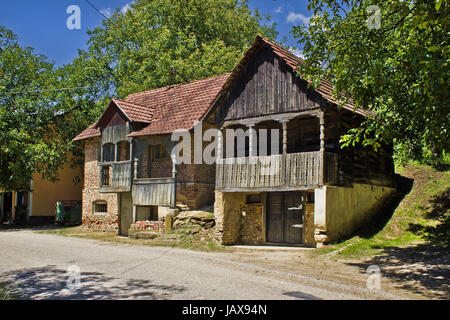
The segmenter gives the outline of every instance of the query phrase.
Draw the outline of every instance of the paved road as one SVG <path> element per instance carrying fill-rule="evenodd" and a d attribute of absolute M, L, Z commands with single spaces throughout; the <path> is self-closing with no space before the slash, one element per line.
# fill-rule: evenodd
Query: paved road
<path fill-rule="evenodd" d="M 114 245 L 90 240 L 35 233 L 29 230 L 2 230 L 0 234 L 0 281 L 10 281 L 20 288 L 26 297 L 32 299 L 215 299 L 243 299 L 247 300 L 270 299 L 350 299 L 371 298 L 364 290 L 345 287 L 332 283 L 322 283 L 317 280 L 293 276 L 272 270 L 268 270 L 249 264 L 229 261 L 227 254 L 198 252 L 169 248 Z M 67 285 L 69 277 L 67 270 L 72 265 L 79 266 L 81 272 L 80 286 L 71 290 Z"/>

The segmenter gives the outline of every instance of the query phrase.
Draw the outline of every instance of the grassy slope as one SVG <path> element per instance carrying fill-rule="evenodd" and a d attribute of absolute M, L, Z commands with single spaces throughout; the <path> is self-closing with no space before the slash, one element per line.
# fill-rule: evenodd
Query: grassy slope
<path fill-rule="evenodd" d="M 439 171 L 429 166 L 411 163 L 404 167 L 398 167 L 396 172 L 409 179 L 415 179 L 411 192 L 405 196 L 393 213 L 392 217 L 382 229 L 373 235 L 369 231 L 367 236 L 363 230 L 360 234 L 340 243 L 327 246 L 321 249 L 317 249 L 315 253 L 320 254 L 332 253 L 341 258 L 355 258 L 370 257 L 382 253 L 386 247 L 401 247 L 428 244 L 448 248 L 449 242 L 449 220 L 450 216 L 449 209 L 450 171 Z"/>

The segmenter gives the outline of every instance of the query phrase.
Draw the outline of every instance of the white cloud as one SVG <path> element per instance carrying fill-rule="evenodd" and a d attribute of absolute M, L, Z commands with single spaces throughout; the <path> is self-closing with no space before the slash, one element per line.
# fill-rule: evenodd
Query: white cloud
<path fill-rule="evenodd" d="M 106 9 L 101 9 L 100 12 L 107 17 L 111 17 L 114 12 L 115 11 L 111 8 L 104 8 Z"/>
<path fill-rule="evenodd" d="M 311 17 L 307 17 L 300 13 L 298 13 L 290 12 L 287 17 L 286 21 L 288 22 L 286 23 L 296 23 L 309 24 L 309 21 Z"/>
<path fill-rule="evenodd" d="M 279 7 L 275 9 L 275 13 L 283 13 L 284 9 L 283 6 L 279 6 Z"/>
<path fill-rule="evenodd" d="M 294 55 L 303 59 L 305 58 L 305 57 L 302 50 L 298 49 L 294 49 L 290 51 L 294 54 Z"/>
<path fill-rule="evenodd" d="M 131 9 L 131 3 L 129 3 L 127 4 L 121 8 L 120 12 L 123 14 L 124 14 L 129 10 Z"/>
<path fill-rule="evenodd" d="M 101 9 L 100 12 L 107 17 L 111 17 L 114 13 L 116 10 L 117 9 L 109 8 L 104 8 L 106 9 Z M 128 3 L 121 8 L 119 12 L 122 14 L 124 14 L 129 10 L 131 9 L 131 4 L 133 2 Z"/>

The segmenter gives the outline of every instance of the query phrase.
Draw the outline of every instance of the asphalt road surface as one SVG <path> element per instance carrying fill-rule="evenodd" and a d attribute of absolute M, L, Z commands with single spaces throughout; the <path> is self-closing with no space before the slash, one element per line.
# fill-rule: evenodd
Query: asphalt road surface
<path fill-rule="evenodd" d="M 23 296 L 28 299 L 162 299 L 227 300 L 242 299 L 247 300 L 278 299 L 362 299 L 379 298 L 366 290 L 318 280 L 266 269 L 247 263 L 233 262 L 226 257 L 231 253 L 208 253 L 170 248 L 117 245 L 90 240 L 35 233 L 29 230 L 1 230 L 0 235 L 0 281 L 11 283 L 22 291 Z M 80 273 L 79 279 L 77 275 L 78 269 Z"/>

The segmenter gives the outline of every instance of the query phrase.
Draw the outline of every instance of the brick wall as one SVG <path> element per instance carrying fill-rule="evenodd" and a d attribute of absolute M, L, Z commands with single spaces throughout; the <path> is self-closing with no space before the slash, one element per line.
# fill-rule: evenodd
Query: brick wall
<path fill-rule="evenodd" d="M 84 187 L 82 197 L 83 204 L 82 211 L 82 218 L 83 228 L 101 231 L 118 231 L 118 217 L 119 207 L 118 194 L 105 194 L 99 192 L 99 184 L 100 174 L 98 164 L 98 149 L 99 139 L 97 138 L 85 141 L 85 155 L 84 178 Z M 94 203 L 97 201 L 103 201 L 107 203 L 107 213 L 94 213 Z"/>

